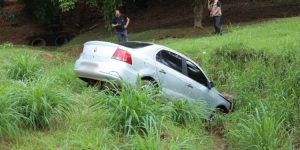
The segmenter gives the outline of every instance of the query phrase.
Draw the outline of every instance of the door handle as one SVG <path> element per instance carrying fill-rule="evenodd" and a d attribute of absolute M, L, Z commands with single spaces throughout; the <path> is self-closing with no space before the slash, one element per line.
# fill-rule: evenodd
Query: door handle
<path fill-rule="evenodd" d="M 190 84 L 187 84 L 187 87 L 192 88 L 194 87 Z"/>
<path fill-rule="evenodd" d="M 166 74 L 165 70 L 161 69 L 159 72 L 163 74 Z"/>

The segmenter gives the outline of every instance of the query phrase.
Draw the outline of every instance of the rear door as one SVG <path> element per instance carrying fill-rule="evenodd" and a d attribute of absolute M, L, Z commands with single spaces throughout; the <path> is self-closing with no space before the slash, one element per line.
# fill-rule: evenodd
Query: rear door
<path fill-rule="evenodd" d="M 180 56 L 174 53 L 167 50 L 161 50 L 157 53 L 156 58 L 156 62 L 157 74 L 159 79 L 159 83 L 161 84 L 162 89 L 165 94 L 171 97 L 187 98 L 185 94 L 186 78 L 183 74 L 183 58 Z"/>

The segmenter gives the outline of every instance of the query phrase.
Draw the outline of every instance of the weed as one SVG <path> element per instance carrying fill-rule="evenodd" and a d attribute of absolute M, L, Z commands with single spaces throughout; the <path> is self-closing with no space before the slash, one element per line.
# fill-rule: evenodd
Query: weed
<path fill-rule="evenodd" d="M 233 147 L 237 148 L 250 149 L 255 149 L 270 150 L 282 148 L 287 148 L 287 146 L 290 146 L 286 139 L 286 134 L 284 130 L 283 121 L 284 123 L 284 118 L 277 118 L 271 113 L 266 111 L 265 107 L 261 102 L 260 108 L 255 109 L 255 114 L 249 114 L 246 118 L 241 120 L 235 128 L 230 130 L 228 134 L 228 137 L 232 142 Z"/>
<path fill-rule="evenodd" d="M 159 121 L 159 117 L 157 115 L 160 111 L 160 105 L 159 100 L 161 97 L 155 90 L 148 87 L 142 87 L 141 81 L 139 81 L 136 87 L 132 87 L 129 83 L 125 83 L 122 85 L 118 95 L 112 94 L 105 100 L 94 106 L 99 106 L 109 111 L 112 115 L 111 120 L 110 118 L 111 127 L 114 131 L 118 131 L 122 132 L 127 135 L 129 135 L 136 132 L 141 133 L 147 133 L 146 129 L 152 129 L 157 127 Z"/>
<path fill-rule="evenodd" d="M 35 56 L 28 54 L 25 54 L 21 55 L 17 55 L 13 57 L 10 61 L 10 62 L 6 67 L 8 77 L 12 79 L 19 80 L 31 80 L 36 78 L 41 72 L 41 63 L 39 59 Z"/>
<path fill-rule="evenodd" d="M 73 70 L 73 65 L 69 63 L 65 63 L 58 66 L 54 69 L 52 70 L 51 75 L 52 76 L 56 77 L 57 84 L 61 85 L 62 86 L 70 89 L 76 92 L 81 92 L 85 86 L 85 83 L 78 78 L 75 74 Z"/>
<path fill-rule="evenodd" d="M 67 95 L 59 91 L 54 85 L 55 81 L 51 79 L 40 79 L 35 81 L 30 82 L 26 82 L 20 81 L 13 84 L 13 88 L 7 92 L 7 96 L 12 100 L 18 103 L 18 109 L 19 113 L 23 114 L 25 118 L 24 121 L 25 126 L 30 127 L 34 129 L 43 129 L 51 127 L 53 122 L 59 119 L 67 119 L 70 111 L 70 107 L 71 101 Z"/>
<path fill-rule="evenodd" d="M 209 113 L 208 109 L 205 107 L 207 107 L 204 101 L 199 100 L 195 101 L 183 100 L 176 100 L 169 102 L 168 106 L 170 107 L 170 119 L 176 123 L 180 125 L 184 125 L 189 124 L 193 122 L 201 123 L 204 120 L 208 118 L 207 116 Z"/>
<path fill-rule="evenodd" d="M 8 99 L 4 99 L 6 98 L 3 96 L 1 96 L 5 93 L 4 90 L 5 90 L 1 84 L 0 86 L 0 127 L 0 138 L 7 137 L 11 137 L 16 134 L 19 130 L 19 124 L 21 120 L 22 116 L 17 110 L 17 107 L 18 105 L 16 101 L 12 101 Z M 5 86 L 10 86 L 6 84 Z"/>

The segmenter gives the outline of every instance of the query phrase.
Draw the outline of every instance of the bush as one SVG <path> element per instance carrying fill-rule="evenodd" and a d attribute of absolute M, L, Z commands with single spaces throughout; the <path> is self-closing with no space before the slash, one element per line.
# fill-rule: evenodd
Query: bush
<path fill-rule="evenodd" d="M 125 82 L 118 93 L 119 94 L 112 94 L 108 96 L 106 100 L 98 102 L 95 106 L 97 107 L 101 107 L 109 111 L 112 115 L 111 120 L 110 118 L 111 129 L 118 132 L 122 132 L 127 135 L 138 132 L 139 133 L 145 133 L 150 130 L 154 129 L 155 130 L 161 119 L 157 115 L 161 110 L 161 106 L 159 102 L 161 97 L 156 91 L 150 87 L 142 87 L 142 83 L 140 81 L 135 88 Z"/>
<path fill-rule="evenodd" d="M 175 101 L 171 101 L 168 106 L 170 107 L 170 119 L 176 123 L 182 125 L 186 125 L 193 122 L 202 123 L 200 122 L 208 118 L 208 114 L 209 114 L 208 110 L 204 101 L 197 101 L 179 100 L 173 100 Z"/>
<path fill-rule="evenodd" d="M 24 115 L 25 119 L 23 119 L 25 127 L 30 127 L 34 129 L 42 129 L 49 128 L 56 121 L 60 119 L 64 119 L 68 118 L 68 115 L 71 110 L 70 106 L 71 102 L 68 96 L 63 93 L 58 89 L 54 86 L 55 81 L 51 79 L 38 79 L 40 80 L 29 82 L 15 82 L 12 88 L 7 92 L 9 99 L 10 99 L 18 103 L 18 112 Z"/>
<path fill-rule="evenodd" d="M 276 118 L 272 112 L 266 110 L 265 106 L 261 104 L 259 109 L 255 109 L 255 114 L 245 115 L 245 117 L 241 117 L 241 113 L 238 117 L 246 119 L 241 119 L 241 121 L 228 132 L 227 135 L 231 143 L 230 143 L 233 148 L 240 149 L 258 149 L 267 150 L 280 149 L 280 148 L 284 149 L 288 149 L 292 148 L 291 143 L 288 138 L 283 126 L 284 118 Z"/>
<path fill-rule="evenodd" d="M 53 76 L 57 77 L 57 84 L 62 85 L 62 86 L 70 89 L 73 91 L 77 92 L 81 92 L 82 91 L 85 86 L 86 88 L 86 83 L 79 79 L 75 74 L 73 70 L 73 64 L 63 64 L 58 66 L 52 71 L 51 76 Z"/>
<path fill-rule="evenodd" d="M 0 126 L 0 138 L 8 136 L 10 137 L 16 134 L 18 130 L 19 127 L 18 126 L 22 117 L 22 115 L 18 113 L 17 109 L 17 102 L 8 100 L 3 96 L 1 96 L 5 93 L 3 91 L 4 89 L 0 86 Z"/>
<path fill-rule="evenodd" d="M 18 55 L 12 58 L 9 64 L 6 66 L 7 72 L 8 77 L 12 79 L 19 80 L 31 80 L 36 78 L 41 72 L 41 64 L 43 64 L 38 60 L 36 56 L 33 56 L 28 54 L 24 54 L 22 55 Z"/>
<path fill-rule="evenodd" d="M 3 13 L 1 14 L 3 17 L 6 23 L 12 25 L 16 24 L 17 20 L 17 14 L 15 12 L 9 11 L 3 11 Z"/>

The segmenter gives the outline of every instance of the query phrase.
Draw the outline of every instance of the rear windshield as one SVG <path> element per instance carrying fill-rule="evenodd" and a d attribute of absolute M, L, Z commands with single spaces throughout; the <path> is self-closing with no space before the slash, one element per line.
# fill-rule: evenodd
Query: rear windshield
<path fill-rule="evenodd" d="M 123 42 L 125 43 L 120 43 L 118 44 L 129 48 L 130 48 L 134 49 L 146 47 L 151 45 L 153 45 L 149 43 L 137 42 Z"/>

